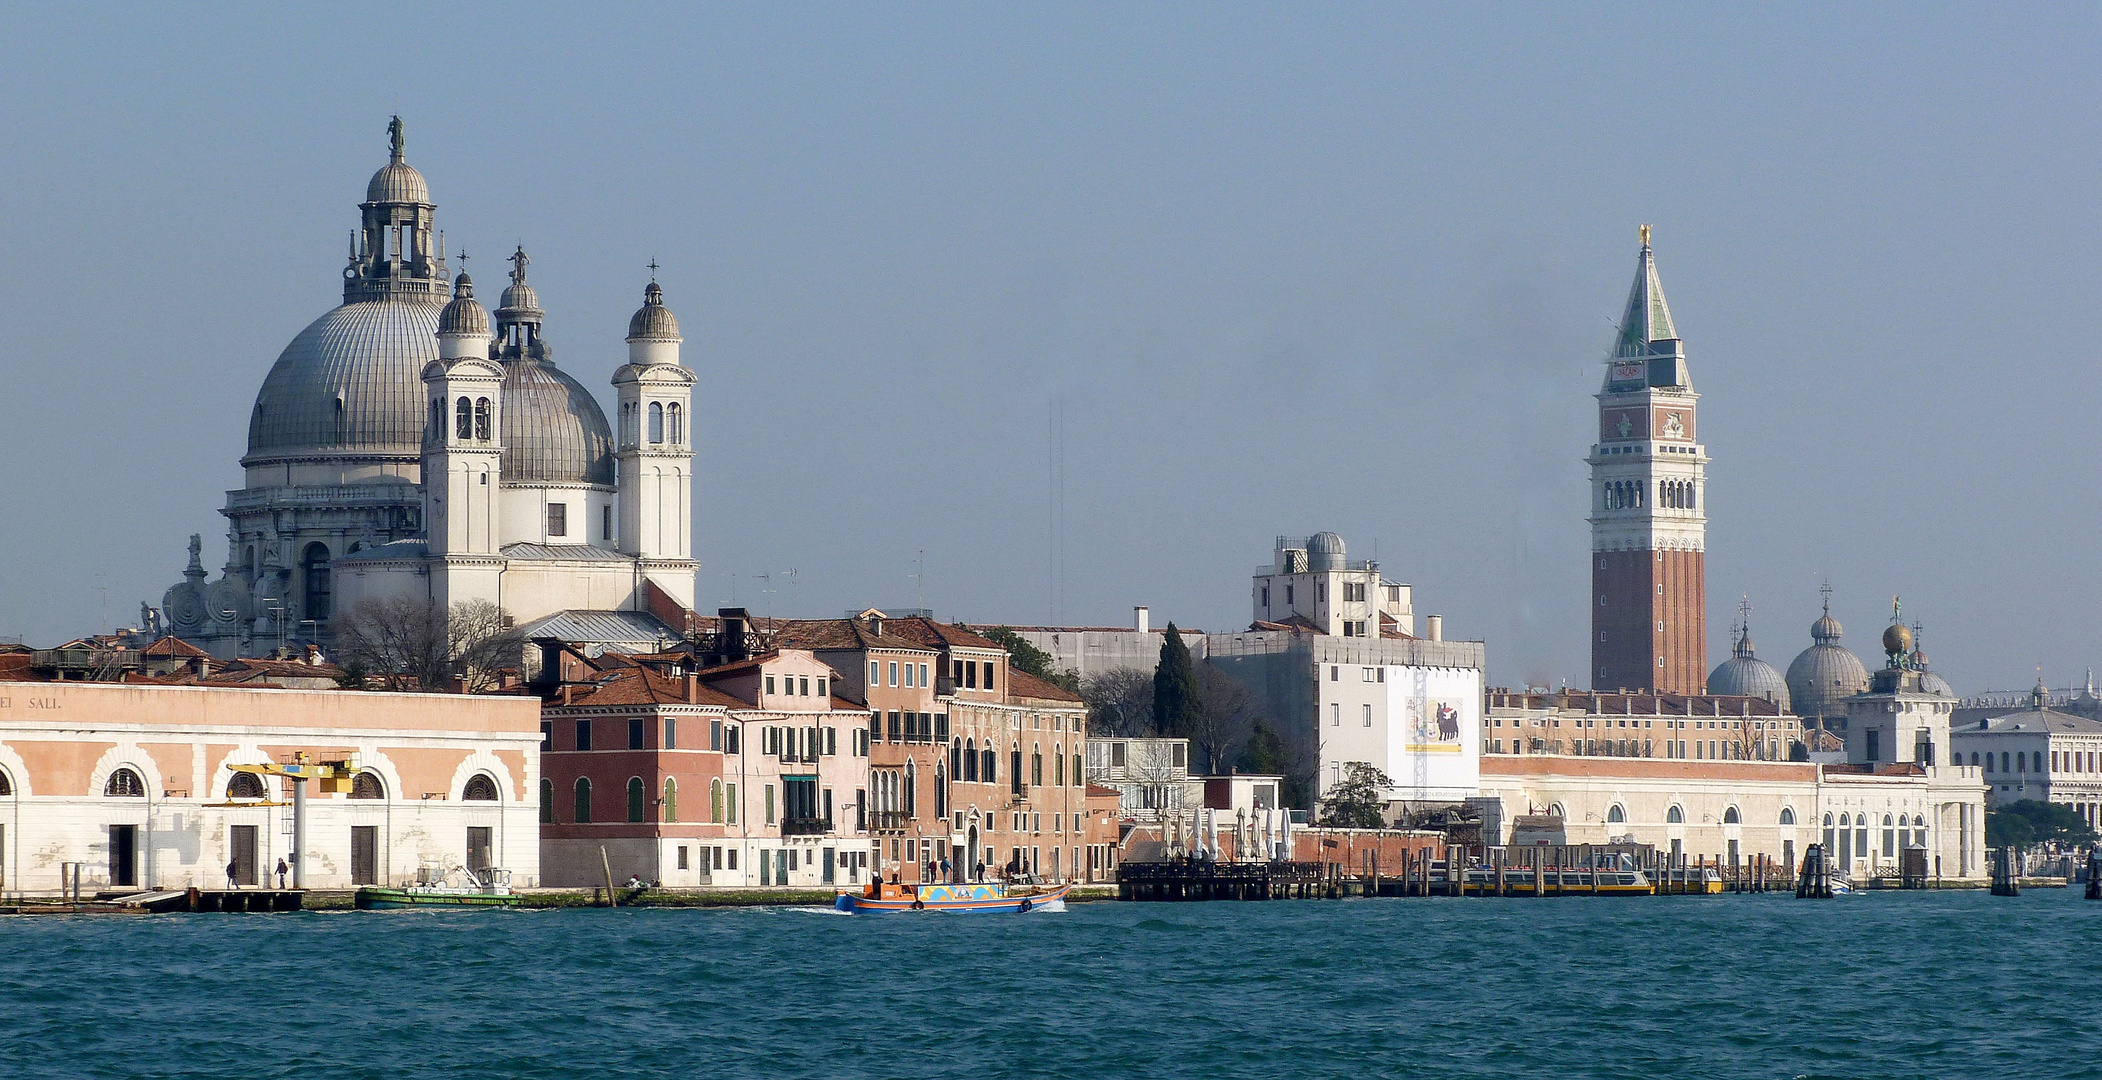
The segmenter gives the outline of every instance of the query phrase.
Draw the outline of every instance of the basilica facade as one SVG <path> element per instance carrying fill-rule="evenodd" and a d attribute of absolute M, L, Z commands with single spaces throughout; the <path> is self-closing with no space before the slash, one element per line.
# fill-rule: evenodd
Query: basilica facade
<path fill-rule="evenodd" d="M 193 536 L 184 580 L 166 591 L 162 608 L 167 630 L 220 656 L 257 655 L 284 642 L 331 642 L 331 622 L 363 600 L 412 594 L 444 606 L 479 598 L 498 605 L 523 629 L 567 617 L 611 627 L 610 634 L 648 641 L 659 613 L 691 609 L 696 566 L 691 553 L 691 370 L 680 364 L 678 324 L 653 280 L 628 328 L 626 364 L 609 365 L 618 403 L 618 432 L 585 386 L 555 363 L 521 246 L 493 319 L 464 272 L 452 276 L 426 180 L 406 160 L 399 118 L 390 125 L 390 159 L 368 183 L 343 276 L 343 302 L 298 333 L 266 375 L 251 411 L 244 486 L 227 495 L 228 553 L 216 579 L 204 568 L 201 542 Z"/>

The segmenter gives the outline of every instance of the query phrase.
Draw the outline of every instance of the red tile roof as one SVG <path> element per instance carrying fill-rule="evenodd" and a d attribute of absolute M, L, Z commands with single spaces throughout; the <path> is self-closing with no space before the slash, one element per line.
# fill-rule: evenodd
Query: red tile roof
<path fill-rule="evenodd" d="M 930 651 L 932 647 L 915 640 L 889 633 L 877 634 L 868 624 L 856 619 L 827 619 L 823 620 L 785 620 L 773 631 L 772 642 L 776 647 L 789 647 L 810 650 L 855 650 L 876 649 Z"/>
<path fill-rule="evenodd" d="M 944 624 L 930 618 L 916 616 L 885 620 L 886 630 L 929 647 L 958 647 L 999 651 L 1004 651 L 999 644 L 966 628 Z"/>
<path fill-rule="evenodd" d="M 1011 667 L 1008 674 L 1008 688 L 1010 695 L 1034 699 L 1072 703 L 1078 703 L 1083 700 L 1080 696 L 1057 685 Z"/>
<path fill-rule="evenodd" d="M 697 686 L 694 701 L 687 701 L 687 679 L 664 676 L 644 667 L 629 667 L 610 672 L 588 686 L 574 686 L 569 706 L 588 707 L 677 704 L 713 705 L 728 708 L 750 707 L 751 703 L 704 685 Z M 548 707 L 562 707 L 557 700 Z"/>
<path fill-rule="evenodd" d="M 210 654 L 206 651 L 177 637 L 170 635 L 157 640 L 141 650 L 141 656 L 149 658 L 167 657 L 180 658 L 207 658 Z"/>

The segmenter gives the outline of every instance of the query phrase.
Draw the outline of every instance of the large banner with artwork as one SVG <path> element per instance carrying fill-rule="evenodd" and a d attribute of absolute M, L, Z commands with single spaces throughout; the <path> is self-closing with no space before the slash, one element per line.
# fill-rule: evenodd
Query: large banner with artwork
<path fill-rule="evenodd" d="M 1480 671 L 1472 669 L 1393 667 L 1386 669 L 1387 715 L 1393 719 L 1386 770 L 1406 799 L 1462 799 L 1478 793 L 1482 685 Z"/>

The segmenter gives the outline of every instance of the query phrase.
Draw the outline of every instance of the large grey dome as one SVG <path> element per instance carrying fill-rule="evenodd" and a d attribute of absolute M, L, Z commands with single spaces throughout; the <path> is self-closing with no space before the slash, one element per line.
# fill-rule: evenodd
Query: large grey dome
<path fill-rule="evenodd" d="M 1836 636 L 1821 640 L 1797 656 L 1787 671 L 1786 680 L 1794 710 L 1798 716 L 1844 716 L 1845 710 L 1840 701 L 1868 691 L 1869 674 L 1860 659 L 1836 642 Z"/>
<path fill-rule="evenodd" d="M 266 377 L 252 411 L 246 465 L 297 457 L 354 455 L 419 459 L 425 421 L 420 376 L 423 365 L 438 357 L 439 304 L 390 299 L 343 304 L 311 323 L 286 347 Z"/>
<path fill-rule="evenodd" d="M 609 486 L 615 485 L 613 443 L 609 426 L 595 398 L 582 385 L 548 361 L 528 356 L 504 359 L 506 374 L 502 387 L 502 474 L 504 483 L 591 484 Z"/>
<path fill-rule="evenodd" d="M 1761 697 L 1773 701 L 1786 711 L 1790 704 L 1789 686 L 1779 671 L 1765 661 L 1757 659 L 1747 630 L 1737 643 L 1732 657 L 1713 669 L 1708 678 L 1707 692 L 1715 695 Z"/>

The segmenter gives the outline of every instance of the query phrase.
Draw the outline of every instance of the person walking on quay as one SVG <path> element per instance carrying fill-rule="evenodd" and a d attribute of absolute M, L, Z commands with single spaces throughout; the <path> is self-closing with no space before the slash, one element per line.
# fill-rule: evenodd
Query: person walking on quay
<path fill-rule="evenodd" d="M 238 859 L 229 861 L 225 868 L 228 885 L 230 889 L 238 888 L 236 877 L 238 869 Z"/>
<path fill-rule="evenodd" d="M 286 879 L 289 868 L 282 856 L 277 862 L 275 870 L 278 878 L 278 886 L 280 890 L 287 888 Z"/>

